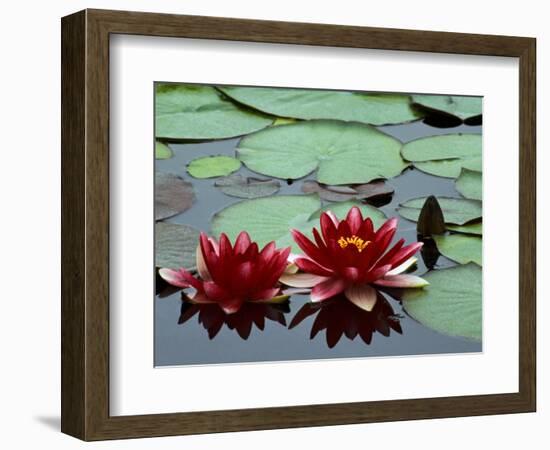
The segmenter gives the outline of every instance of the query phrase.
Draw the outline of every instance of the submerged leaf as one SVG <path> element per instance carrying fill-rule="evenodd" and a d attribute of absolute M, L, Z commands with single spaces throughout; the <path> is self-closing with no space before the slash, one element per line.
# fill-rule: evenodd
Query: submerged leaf
<path fill-rule="evenodd" d="M 386 196 L 390 196 L 394 192 L 393 188 L 388 185 L 383 181 L 372 181 L 374 182 L 359 185 L 339 186 L 324 185 L 312 180 L 307 180 L 302 185 L 302 191 L 307 194 L 312 193 L 316 193 L 324 200 L 336 202 L 350 200 L 361 200 L 377 198 Z"/>
<path fill-rule="evenodd" d="M 155 265 L 158 267 L 171 268 L 173 269 L 182 268 L 193 271 L 196 267 L 196 259 L 195 254 L 199 239 L 199 231 L 192 227 L 187 225 L 160 222 L 155 223 Z"/>
<path fill-rule="evenodd" d="M 155 172 L 155 220 L 162 220 L 173 216 L 185 211 L 191 207 L 195 199 L 195 196 L 192 184 L 186 181 L 174 174 L 162 172 Z"/>
<path fill-rule="evenodd" d="M 419 118 L 424 115 L 410 106 L 411 100 L 408 95 L 379 93 L 371 93 L 307 89 L 255 87 L 229 87 L 218 87 L 224 93 L 241 103 L 267 113 L 283 117 L 302 119 L 332 119 L 366 123 L 374 125 L 381 125 L 408 122 Z"/>
<path fill-rule="evenodd" d="M 461 173 L 459 177 L 455 182 L 455 186 L 458 192 L 460 192 L 464 197 L 477 200 L 482 200 L 482 176 L 481 172 L 473 171 L 463 168 Z"/>
<path fill-rule="evenodd" d="M 222 176 L 226 176 L 238 170 L 241 166 L 241 162 L 237 159 L 233 157 L 221 155 L 216 156 L 210 156 L 198 158 L 191 161 L 187 167 L 187 170 L 190 175 L 196 178 L 210 178 Z"/>
<path fill-rule="evenodd" d="M 178 84 L 158 84 L 156 88 L 155 109 L 155 130 L 157 138 L 172 139 L 217 139 L 234 137 L 250 133 L 266 127 L 272 123 L 272 118 L 260 113 L 243 108 L 233 102 L 228 100 L 217 90 L 211 86 Z"/>
<path fill-rule="evenodd" d="M 482 97 L 474 96 L 455 96 L 433 95 L 413 95 L 412 99 L 415 104 L 425 109 L 454 116 L 460 118 L 462 121 L 482 114 Z"/>
<path fill-rule="evenodd" d="M 443 213 L 440 205 L 436 197 L 432 195 L 427 198 L 422 207 L 418 218 L 417 227 L 417 232 L 422 236 L 431 236 L 435 234 L 441 234 L 445 232 L 445 225 Z"/>
<path fill-rule="evenodd" d="M 403 295 L 403 305 L 406 312 L 412 317 L 424 325 L 437 331 L 452 336 L 459 336 L 477 340 L 481 340 L 482 336 L 482 271 L 480 267 L 474 264 L 468 264 L 432 271 L 422 277 L 431 284 L 421 289 L 407 289 Z"/>
<path fill-rule="evenodd" d="M 477 236 L 470 236 L 462 234 L 449 234 L 451 235 L 434 236 L 433 238 L 435 241 L 438 249 L 441 254 L 450 259 L 461 264 L 465 264 L 473 262 L 481 266 L 482 264 L 482 238 Z"/>
<path fill-rule="evenodd" d="M 482 217 L 482 211 L 481 202 L 474 200 L 454 198 L 439 197 L 437 199 L 442 209 L 445 223 L 459 225 L 463 225 L 471 221 L 478 219 Z M 417 221 L 419 217 L 421 209 L 426 201 L 426 197 L 414 199 L 404 202 L 398 209 L 399 214 L 405 218 L 412 221 Z"/>
<path fill-rule="evenodd" d="M 156 140 L 155 145 L 155 159 L 159 159 L 159 160 L 172 158 L 173 154 L 172 150 L 164 143 Z"/>
<path fill-rule="evenodd" d="M 360 123 L 348 123 L 337 121 L 319 120 L 317 121 L 298 122 L 294 124 L 271 127 L 243 138 L 238 145 L 238 158 L 250 169 L 261 174 L 284 179 L 296 179 L 301 178 L 317 170 L 317 179 L 320 183 L 336 185 L 366 183 L 375 179 L 390 178 L 400 174 L 407 165 L 400 156 L 401 143 L 396 139 L 378 131 L 374 128 Z"/>
<path fill-rule="evenodd" d="M 250 199 L 269 196 L 278 192 L 280 188 L 280 183 L 276 180 L 245 177 L 239 174 L 234 174 L 216 181 L 214 185 L 227 195 L 240 198 L 246 198 Z"/>
<path fill-rule="evenodd" d="M 482 138 L 480 134 L 449 134 L 445 135 L 427 137 L 414 140 L 407 143 L 403 146 L 402 151 L 403 158 L 414 163 L 415 167 L 427 173 L 443 177 L 456 178 L 460 175 L 462 168 L 468 169 L 481 172 L 482 168 Z"/>

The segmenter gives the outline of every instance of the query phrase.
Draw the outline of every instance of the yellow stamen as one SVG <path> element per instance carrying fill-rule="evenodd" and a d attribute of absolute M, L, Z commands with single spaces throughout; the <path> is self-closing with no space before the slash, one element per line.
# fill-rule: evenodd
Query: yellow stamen
<path fill-rule="evenodd" d="M 337 242 L 343 250 L 345 248 L 350 244 L 355 246 L 358 252 L 362 252 L 371 242 L 372 241 L 365 241 L 357 236 L 355 235 L 350 236 L 352 237 L 345 237 L 341 236 Z"/>

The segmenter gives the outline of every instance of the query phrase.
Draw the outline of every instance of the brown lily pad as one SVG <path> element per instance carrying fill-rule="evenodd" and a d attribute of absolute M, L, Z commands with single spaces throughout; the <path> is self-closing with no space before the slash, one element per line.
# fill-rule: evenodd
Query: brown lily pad
<path fill-rule="evenodd" d="M 388 185 L 383 181 L 375 181 L 368 183 L 345 186 L 337 185 L 325 185 L 312 180 L 303 182 L 302 189 L 303 193 L 317 193 L 323 200 L 338 202 L 352 200 L 378 199 L 384 197 L 393 195 L 394 189 Z"/>
<path fill-rule="evenodd" d="M 233 174 L 216 181 L 214 185 L 227 195 L 239 198 L 253 199 L 272 195 L 278 192 L 280 188 L 280 184 L 278 181 L 270 179 L 264 179 L 249 177 L 245 177 L 239 174 Z"/>
<path fill-rule="evenodd" d="M 184 180 L 177 175 L 170 173 L 156 172 L 155 177 L 155 220 L 162 220 L 176 215 L 189 209 L 192 205 L 195 199 L 195 195 L 193 189 L 192 184 Z"/>

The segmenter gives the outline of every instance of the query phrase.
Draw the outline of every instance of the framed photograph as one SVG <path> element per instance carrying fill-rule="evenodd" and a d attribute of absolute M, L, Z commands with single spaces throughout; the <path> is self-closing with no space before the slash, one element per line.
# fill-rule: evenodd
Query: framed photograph
<path fill-rule="evenodd" d="M 535 264 L 535 39 L 527 38 L 97 10 L 87 10 L 62 18 L 62 431 L 85 440 L 95 440 L 526 412 L 536 411 Z"/>

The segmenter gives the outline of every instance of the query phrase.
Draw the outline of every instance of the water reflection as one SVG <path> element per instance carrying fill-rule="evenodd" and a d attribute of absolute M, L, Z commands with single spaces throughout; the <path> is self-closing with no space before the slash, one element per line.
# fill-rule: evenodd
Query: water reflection
<path fill-rule="evenodd" d="M 210 339 L 214 338 L 224 326 L 231 330 L 235 330 L 240 337 L 244 340 L 248 339 L 254 325 L 260 330 L 264 330 L 266 320 L 275 321 L 286 328 L 286 323 L 285 314 L 290 311 L 289 302 L 270 304 L 248 302 L 242 305 L 238 312 L 231 314 L 227 314 L 216 304 L 194 304 L 186 300 L 186 296 L 182 295 L 182 301 L 180 315 L 178 324 L 183 324 L 198 314 L 198 322 L 207 332 Z"/>
<path fill-rule="evenodd" d="M 333 348 L 344 335 L 352 341 L 358 336 L 368 345 L 372 343 L 373 335 L 377 332 L 384 336 L 388 337 L 392 329 L 402 335 L 402 329 L 398 317 L 390 304 L 379 291 L 377 301 L 372 311 L 368 312 L 358 307 L 349 301 L 342 294 L 320 303 L 306 303 L 296 314 L 289 325 L 289 329 L 296 327 L 310 316 L 316 315 L 309 335 L 312 340 L 321 331 L 326 329 L 326 343 L 329 348 Z"/>

